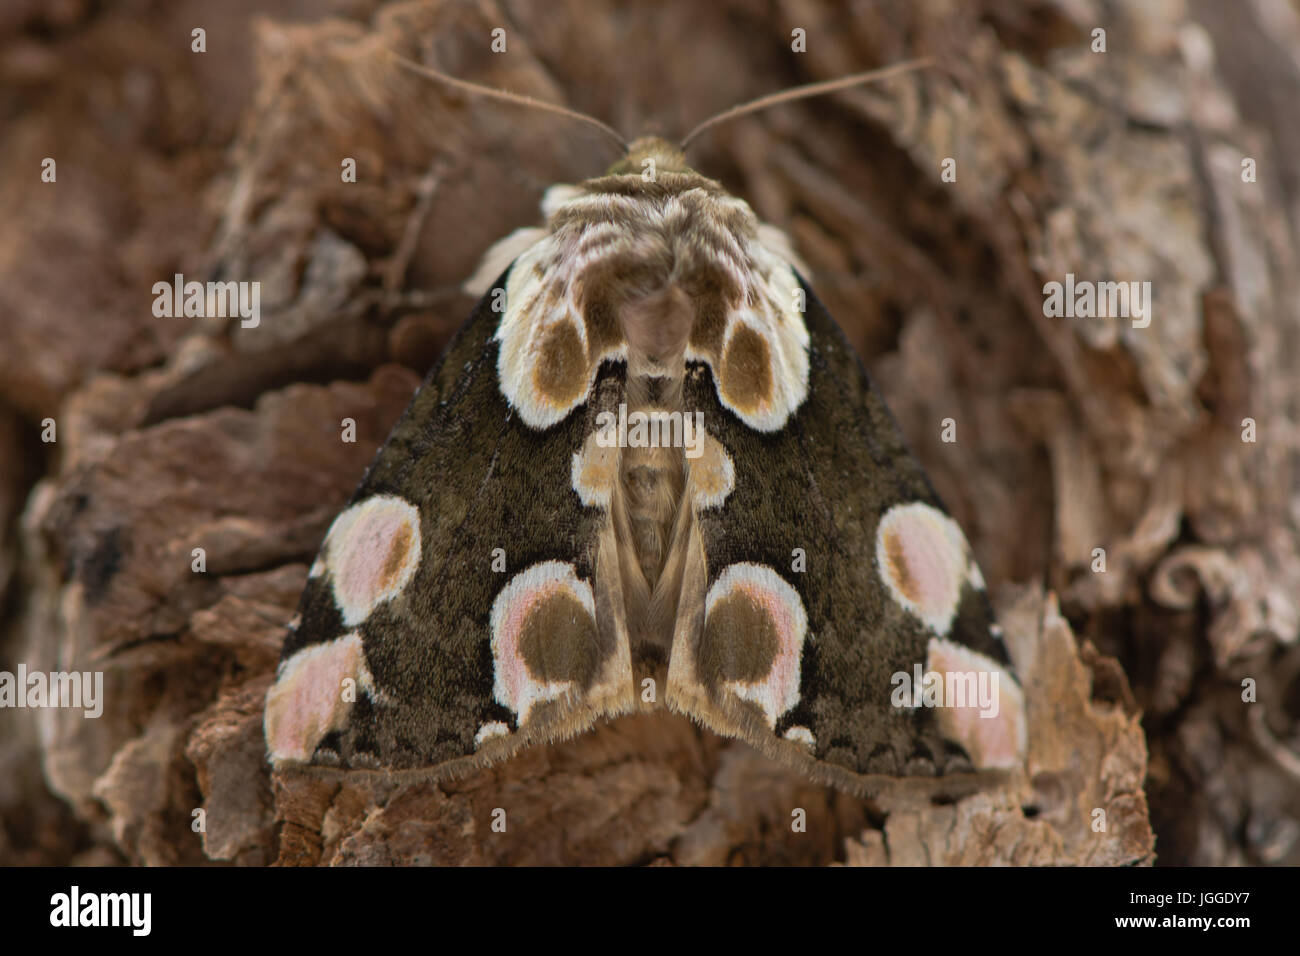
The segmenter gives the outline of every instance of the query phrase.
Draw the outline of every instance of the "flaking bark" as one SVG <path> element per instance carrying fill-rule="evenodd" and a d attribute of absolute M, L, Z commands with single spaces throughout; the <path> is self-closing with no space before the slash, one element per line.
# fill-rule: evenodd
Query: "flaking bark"
<path fill-rule="evenodd" d="M 832 4 L 812 2 L 421 2 L 267 3 L 256 19 L 184 0 L 157 5 L 151 26 L 115 9 L 13 3 L 0 16 L 0 77 L 23 95 L 0 103 L 6 145 L 0 171 L 0 587 L 5 595 L 0 667 L 105 669 L 108 706 L 99 721 L 71 712 L 0 711 L 0 862 L 315 864 L 416 863 L 1143 863 L 1188 863 L 1300 863 L 1300 566 L 1296 503 L 1300 198 L 1300 16 L 1294 4 L 1038 2 Z M 543 188 L 601 171 L 615 156 L 600 136 L 555 118 L 449 94 L 393 67 L 389 48 L 477 81 L 572 105 L 631 133 L 680 134 L 709 113 L 773 90 L 929 53 L 941 69 L 738 120 L 703 137 L 692 160 L 792 236 L 816 289 L 851 338 L 979 558 L 1026 689 L 1032 735 L 1026 771 L 1004 788 L 938 806 L 884 795 L 866 802 L 818 785 L 673 716 L 628 718 L 455 782 L 419 788 L 276 777 L 266 769 L 260 710 L 287 622 L 319 540 L 419 381 L 473 303 L 457 289 L 493 240 L 534 221 Z M 174 275 L 261 280 L 262 324 L 154 318 L 149 289 Z M 1045 316 L 1042 287 L 1071 273 L 1093 281 L 1150 280 L 1155 291 L 1151 324 Z M 208 29 L 208 54 L 184 45 L 191 21 Z M 57 184 L 38 182 L 42 157 L 58 159 Z M 493 28 L 507 29 L 507 55 L 488 52 Z M 807 53 L 789 52 L 793 27 L 807 30 Z M 43 419 L 57 421 L 57 444 L 41 442 Z M 357 442 L 341 441 L 342 419 L 355 419 Z M 343 159 L 356 159 L 357 182 L 342 182 Z M 1257 422 L 1258 442 L 1242 442 L 1244 418 Z M 193 548 L 205 549 L 206 572 L 191 571 Z"/>

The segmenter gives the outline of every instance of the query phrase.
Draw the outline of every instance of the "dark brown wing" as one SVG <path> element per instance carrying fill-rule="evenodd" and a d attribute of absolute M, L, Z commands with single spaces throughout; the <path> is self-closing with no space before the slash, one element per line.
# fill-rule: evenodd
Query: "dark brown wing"
<path fill-rule="evenodd" d="M 720 402 L 711 365 L 694 363 L 688 371 L 685 408 L 704 412 L 705 427 L 730 459 L 735 486 L 720 505 L 697 507 L 695 535 L 670 662 L 667 702 L 719 731 L 741 737 L 763 751 L 864 791 L 871 776 L 927 776 L 980 768 L 1004 768 L 1019 763 L 1025 742 L 1024 707 L 968 545 L 906 447 L 894 422 L 832 318 L 807 288 L 808 395 L 781 428 L 763 433 L 750 427 Z M 975 706 L 956 707 L 956 691 L 973 691 Z M 936 694 L 934 681 L 925 675 L 938 674 L 946 694 Z"/>
<path fill-rule="evenodd" d="M 612 552 L 607 515 L 574 492 L 573 461 L 600 410 L 617 406 L 623 387 L 623 364 L 599 362 L 584 398 L 554 424 L 528 426 L 500 388 L 498 329 L 504 319 L 490 308 L 507 286 L 501 281 L 482 300 L 393 431 L 322 547 L 286 642 L 276 682 L 268 696 L 266 731 L 271 758 L 279 766 L 308 764 L 367 769 L 412 769 L 439 777 L 505 757 L 526 743 L 573 734 L 601 716 L 631 709 L 635 704 L 616 573 L 601 564 Z M 516 321 L 527 302 L 510 302 L 506 313 Z"/>

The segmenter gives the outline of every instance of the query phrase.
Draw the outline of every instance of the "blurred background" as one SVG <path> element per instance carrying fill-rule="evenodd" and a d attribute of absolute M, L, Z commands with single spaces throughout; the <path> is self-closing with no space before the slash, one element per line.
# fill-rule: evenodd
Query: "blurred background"
<path fill-rule="evenodd" d="M 103 671 L 104 715 L 89 721 L 76 709 L 0 709 L 0 863 L 543 862 L 1300 864 L 1300 486 L 1295 478 L 1300 416 L 1300 6 L 1290 0 L 858 0 L 490 2 L 486 0 L 6 1 L 0 25 L 0 669 Z M 682 722 L 630 719 L 433 793 L 293 787 L 266 770 L 260 708 L 287 621 L 323 533 L 423 376 L 474 303 L 458 290 L 490 243 L 536 220 L 544 188 L 598 174 L 617 157 L 609 142 L 582 125 L 449 91 L 393 67 L 389 50 L 465 78 L 570 105 L 624 131 L 678 137 L 710 114 L 761 94 L 929 54 L 939 68 L 738 119 L 707 132 L 690 159 L 792 237 L 817 291 L 861 355 L 943 498 L 970 537 L 1028 683 L 1033 739 L 1025 783 L 1015 792 L 907 813 L 829 793 Z M 174 277 L 260 282 L 261 323 L 154 315 L 153 285 Z M 1066 277 L 1152 283 L 1152 322 L 1045 315 L 1043 285 Z M 471 823 L 504 792 L 531 794 L 537 829 L 487 845 Z M 810 838 L 792 842 L 777 825 L 795 798 L 810 808 Z M 538 837 L 545 821 L 567 828 L 565 840 Z M 357 442 L 340 442 L 341 419 L 357 421 Z M 940 440 L 945 418 L 957 422 L 957 442 Z"/>

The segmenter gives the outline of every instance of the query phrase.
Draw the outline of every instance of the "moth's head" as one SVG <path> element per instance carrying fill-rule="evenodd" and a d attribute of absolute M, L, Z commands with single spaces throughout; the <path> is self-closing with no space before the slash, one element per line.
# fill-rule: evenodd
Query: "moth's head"
<path fill-rule="evenodd" d="M 624 157 L 610 166 L 606 173 L 608 175 L 641 174 L 647 167 L 647 160 L 651 161 L 655 170 L 665 172 L 692 172 L 691 168 L 687 162 L 683 153 L 677 146 L 657 136 L 647 136 L 636 139 L 629 147 Z"/>

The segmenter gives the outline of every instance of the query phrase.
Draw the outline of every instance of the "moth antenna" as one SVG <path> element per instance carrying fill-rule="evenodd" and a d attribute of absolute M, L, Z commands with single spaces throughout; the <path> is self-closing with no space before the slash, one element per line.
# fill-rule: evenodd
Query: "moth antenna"
<path fill-rule="evenodd" d="M 502 101 L 549 112 L 584 122 L 597 128 L 616 141 L 622 150 L 627 151 L 629 144 L 615 129 L 595 118 L 571 109 L 528 96 L 459 79 L 413 61 L 389 51 L 389 55 L 402 67 L 414 73 L 440 82 L 463 91 L 484 96 Z"/>
<path fill-rule="evenodd" d="M 924 57 L 874 70 L 850 75 L 831 80 L 806 84 L 764 96 L 721 112 L 699 124 L 680 142 L 679 148 L 684 152 L 697 136 L 718 123 L 786 102 L 821 95 L 903 74 L 934 65 L 933 58 Z"/>

